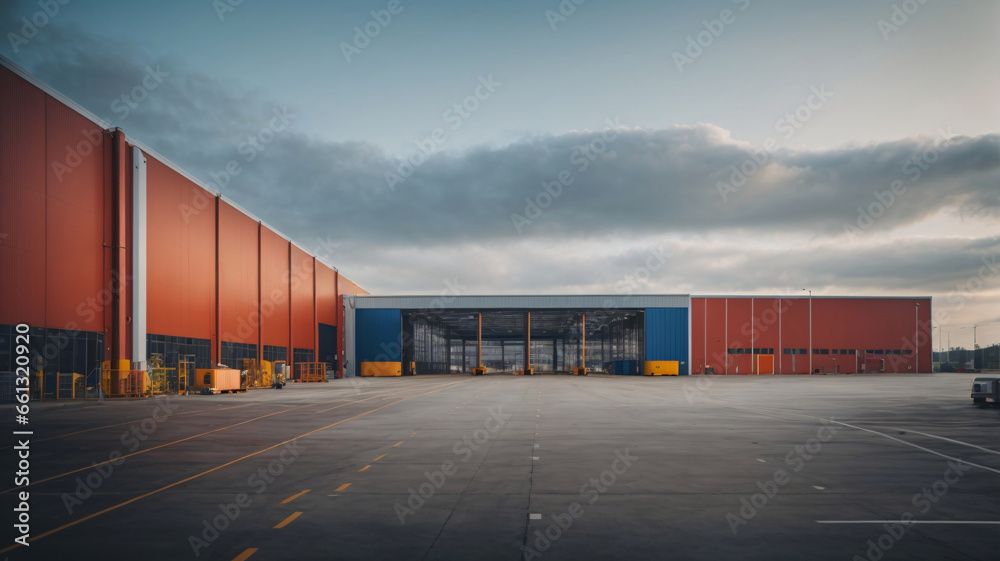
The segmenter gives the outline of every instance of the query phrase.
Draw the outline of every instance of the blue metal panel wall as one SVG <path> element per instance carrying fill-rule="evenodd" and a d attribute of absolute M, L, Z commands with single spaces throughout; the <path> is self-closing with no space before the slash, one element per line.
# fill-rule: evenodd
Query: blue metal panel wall
<path fill-rule="evenodd" d="M 364 362 L 400 362 L 402 358 L 401 352 L 402 322 L 400 309 L 356 309 L 356 316 L 356 352 L 355 359 L 359 365 Z"/>
<path fill-rule="evenodd" d="M 688 308 L 647 308 L 645 314 L 645 352 L 647 361 L 678 361 L 682 363 L 679 369 L 680 374 L 687 375 L 689 366 L 688 347 Z"/>

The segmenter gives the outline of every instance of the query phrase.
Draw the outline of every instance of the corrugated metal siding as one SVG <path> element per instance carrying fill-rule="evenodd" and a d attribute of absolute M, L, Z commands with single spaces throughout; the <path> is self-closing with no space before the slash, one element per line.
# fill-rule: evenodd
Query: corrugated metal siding
<path fill-rule="evenodd" d="M 220 202 L 219 213 L 219 298 L 221 341 L 258 344 L 259 316 L 257 312 L 257 300 L 259 287 L 258 268 L 258 223 L 254 221 L 226 202 Z"/>
<path fill-rule="evenodd" d="M 914 355 L 892 355 L 892 361 L 887 360 L 886 371 L 912 372 L 918 368 L 925 372 L 931 363 L 930 325 L 931 313 L 931 299 L 924 297 L 853 298 L 849 297 L 813 297 L 812 329 L 813 348 L 831 350 L 829 354 L 812 354 L 808 352 L 810 331 L 810 302 L 808 297 L 707 298 L 707 315 L 696 298 L 693 333 L 697 334 L 707 330 L 707 353 L 704 346 L 694 348 L 695 363 L 700 363 L 707 354 L 708 362 L 720 373 L 737 374 L 754 373 L 753 354 L 725 354 L 727 348 L 774 348 L 776 374 L 807 374 L 810 367 L 823 371 L 838 368 L 841 373 L 856 373 L 861 362 L 855 355 L 833 354 L 832 349 L 856 351 L 870 349 L 893 350 L 913 349 L 915 332 L 920 331 L 919 365 Z M 784 349 L 802 349 L 806 354 L 785 354 Z"/>
<path fill-rule="evenodd" d="M 645 345 L 646 361 L 681 361 L 680 371 L 682 375 L 689 373 L 688 342 L 688 308 L 647 308 L 645 314 Z"/>
<path fill-rule="evenodd" d="M 161 162 L 147 155 L 148 223 L 147 252 L 147 295 L 148 333 L 213 340 L 215 330 L 216 268 L 216 232 L 215 199 Z M 185 214 L 182 209 L 196 205 L 196 193 L 205 198 L 199 199 L 203 209 Z"/>
<path fill-rule="evenodd" d="M 359 309 L 355 311 L 356 359 L 357 364 L 364 362 L 390 362 L 401 361 L 401 344 L 402 330 L 401 309 Z"/>
<path fill-rule="evenodd" d="M 314 258 L 292 244 L 291 249 L 291 268 L 290 273 L 291 297 L 291 333 L 293 347 L 311 349 L 315 350 L 315 340 L 317 324 L 315 320 L 314 295 Z"/>
<path fill-rule="evenodd" d="M 48 162 L 46 154 L 45 96 L 5 69 L 0 69 L 0 147 L 0 230 L 5 236 L 0 245 L 0 287 L 3 291 L 0 300 L 0 323 L 13 324 L 24 322 L 34 326 L 43 326 L 45 321 L 45 264 L 46 170 Z M 50 327 L 64 328 L 65 324 Z"/>
<path fill-rule="evenodd" d="M 336 274 L 333 269 L 317 261 L 317 265 L 315 273 L 316 277 L 316 293 L 317 323 L 333 326 L 338 324 L 336 285 Z"/>
<path fill-rule="evenodd" d="M 271 230 L 263 228 L 261 234 L 261 326 L 262 344 L 285 347 L 291 347 L 290 335 L 289 300 L 289 247 L 287 241 Z"/>
<path fill-rule="evenodd" d="M 564 308 L 598 310 L 660 308 L 688 308 L 690 298 L 686 295 L 636 295 L 632 296 L 610 295 L 576 296 L 558 295 L 542 295 L 538 296 L 459 296 L 444 298 L 437 296 L 366 296 L 354 298 L 357 309 L 467 309 L 557 309 Z"/>

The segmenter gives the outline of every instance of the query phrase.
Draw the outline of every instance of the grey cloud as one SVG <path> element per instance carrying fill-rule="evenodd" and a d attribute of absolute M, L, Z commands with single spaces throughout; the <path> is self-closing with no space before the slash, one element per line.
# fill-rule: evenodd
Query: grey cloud
<path fill-rule="evenodd" d="M 1000 135 L 954 138 L 916 182 L 903 165 L 932 149 L 937 140 L 931 136 L 822 152 L 778 150 L 745 185 L 721 198 L 717 184 L 730 180 L 734 168 L 748 161 L 750 146 L 731 140 L 723 129 L 703 124 L 660 130 L 617 129 L 601 155 L 583 165 L 582 147 L 602 148 L 599 131 L 535 137 L 498 148 L 480 148 L 461 153 L 434 153 L 394 190 L 388 187 L 384 174 L 398 170 L 399 159 L 368 143 L 332 143 L 294 132 L 294 122 L 252 162 L 246 162 L 236 146 L 267 123 L 273 110 L 283 104 L 193 71 L 169 57 L 152 56 L 133 44 L 92 37 L 81 31 L 52 24 L 25 53 L 21 62 L 47 82 L 206 181 L 235 158 L 246 170 L 222 191 L 292 236 L 302 231 L 302 224 L 322 224 L 335 235 L 391 243 L 519 239 L 512 215 L 532 217 L 525 199 L 548 202 L 542 185 L 570 172 L 573 181 L 535 220 L 522 226 L 523 236 L 568 239 L 596 235 L 645 235 L 672 232 L 703 232 L 737 230 L 807 231 L 832 236 L 858 220 L 858 208 L 868 209 L 895 180 L 904 181 L 907 191 L 873 224 L 872 233 L 915 222 L 945 206 L 960 206 L 968 213 L 995 217 L 1000 203 Z M 112 101 L 141 83 L 149 66 L 171 75 L 122 121 L 110 110 Z M 308 108 L 292 108 L 298 119 L 308 119 Z"/>
<path fill-rule="evenodd" d="M 717 189 L 748 156 L 749 146 L 731 139 L 726 131 L 706 123 L 660 130 L 619 129 L 605 151 L 582 172 L 572 155 L 601 135 L 599 131 L 530 137 L 506 146 L 434 153 L 393 191 L 383 175 L 398 168 L 399 159 L 371 143 L 333 143 L 296 132 L 295 122 L 250 163 L 245 161 L 236 146 L 261 128 L 283 102 L 191 70 L 181 60 L 150 53 L 130 43 L 99 38 L 54 22 L 14 60 L 73 99 L 206 181 L 233 159 L 245 169 L 223 192 L 309 249 L 311 240 L 331 237 L 345 244 L 329 259 L 369 289 L 381 292 L 434 292 L 444 288 L 444 280 L 457 277 L 474 292 L 607 292 L 643 264 L 647 250 L 642 240 L 662 238 L 672 256 L 669 266 L 634 289 L 649 292 L 778 292 L 804 287 L 877 294 L 889 290 L 944 294 L 975 271 L 980 256 L 1000 251 L 997 239 L 933 239 L 888 245 L 880 240 L 888 231 L 920 221 L 944 208 L 957 207 L 968 217 L 995 218 L 1000 204 L 1000 134 L 956 138 L 914 182 L 905 162 L 931 152 L 937 140 L 932 130 L 924 137 L 824 151 L 777 150 L 762 169 L 724 202 Z M 572 173 L 573 183 L 519 236 L 510 215 L 525 213 L 525 197 L 535 199 L 564 169 Z M 123 121 L 111 109 L 112 101 L 141 82 L 148 66 L 158 66 L 171 76 Z M 869 209 L 896 179 L 907 187 L 869 228 L 851 240 L 843 236 L 844 224 L 856 224 L 858 208 Z M 753 240 L 762 235 L 785 235 L 815 241 L 781 251 L 756 249 Z M 620 255 L 596 257 L 586 252 L 611 239 L 622 248 Z M 0 25 L 22 12 L 0 9 Z M 292 108 L 298 122 L 309 119 L 308 108 Z"/>

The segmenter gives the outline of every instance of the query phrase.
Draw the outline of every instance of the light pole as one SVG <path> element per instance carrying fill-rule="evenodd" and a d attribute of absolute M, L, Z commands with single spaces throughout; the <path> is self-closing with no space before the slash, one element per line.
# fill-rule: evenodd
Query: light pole
<path fill-rule="evenodd" d="M 933 364 L 935 361 L 935 353 L 939 353 L 937 358 L 940 358 L 940 353 L 941 333 L 940 326 L 936 326 L 932 325 L 931 328 L 932 332 L 931 337 L 932 357 L 931 355 L 932 370 L 933 372 Z M 934 330 L 937 330 L 938 338 L 938 346 L 936 349 L 933 344 L 934 338 Z"/>
<path fill-rule="evenodd" d="M 946 360 L 950 365 L 950 332 L 946 332 L 947 336 L 947 341 Z"/>
<path fill-rule="evenodd" d="M 973 348 L 973 367 L 974 371 L 977 367 L 976 362 L 976 352 L 978 348 L 977 344 L 976 333 L 977 328 L 979 324 L 973 324 L 974 341 Z"/>
<path fill-rule="evenodd" d="M 919 343 L 918 339 L 919 325 L 919 309 L 920 303 L 916 301 L 915 306 L 915 335 L 914 339 L 916 356 L 915 373 L 919 373 Z"/>
<path fill-rule="evenodd" d="M 809 350 L 808 348 L 809 356 L 809 374 L 812 375 L 814 371 L 813 370 L 813 352 L 812 331 L 813 327 L 812 312 L 812 290 L 803 288 L 802 291 L 808 291 L 809 295 Z"/>

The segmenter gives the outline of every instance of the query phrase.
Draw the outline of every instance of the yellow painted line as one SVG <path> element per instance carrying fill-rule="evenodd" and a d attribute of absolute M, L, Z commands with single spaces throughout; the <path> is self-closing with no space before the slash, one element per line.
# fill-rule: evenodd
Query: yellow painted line
<path fill-rule="evenodd" d="M 359 472 L 363 472 L 367 470 L 372 467 L 371 464 L 369 464 L 358 470 Z"/>
<path fill-rule="evenodd" d="M 89 520 L 177 486 L 191 481 L 229 466 L 300 439 L 352 420 L 357 419 L 408 400 L 439 392 L 451 387 L 466 382 L 454 382 L 434 390 L 411 396 L 367 411 L 313 430 L 263 449 L 243 456 L 199 473 L 185 478 L 157 489 L 132 498 L 115 505 L 37 535 L 29 539 L 29 543 L 36 541 Z M 0 550 L 2 554 L 21 546 L 16 544 Z"/>
<path fill-rule="evenodd" d="M 380 393 L 376 395 L 362 399 L 350 401 L 342 405 L 337 406 L 322 410 L 316 411 L 316 413 L 322 413 L 337 409 L 358 403 L 380 398 L 387 399 L 400 395 L 403 395 L 407 392 L 388 392 L 384 393 Z M 389 397 L 385 397 L 388 393 Z"/>
<path fill-rule="evenodd" d="M 403 444 L 406 441 L 400 441 L 393 445 L 393 447 L 397 447 Z"/>
<path fill-rule="evenodd" d="M 101 426 L 60 435 L 36 440 L 36 442 L 40 442 L 49 441 L 103 429 L 137 424 L 150 419 L 152 417 L 146 417 L 146 418 L 114 424 Z M 211 410 L 197 410 L 195 411 L 182 412 L 163 416 L 163 418 L 172 417 L 203 412 Z M 4 447 L 4 449 L 10 448 L 14 445 Z"/>
<path fill-rule="evenodd" d="M 85 429 L 65 434 L 50 437 L 36 440 L 35 442 L 44 442 L 81 434 L 98 430 L 128 425 L 133 425 L 149 419 L 151 417 L 145 417 L 147 418 Z M 174 413 L 162 416 L 165 418 L 207 412 L 223 411 L 255 405 L 252 403 L 230 407 L 214 409 L 207 409 Z M 0 449 L 10 448 L 14 445 L 1 448 Z"/>
<path fill-rule="evenodd" d="M 240 554 L 232 560 L 234 561 L 244 561 L 259 550 L 256 548 L 249 548 L 245 550 Z"/>
<path fill-rule="evenodd" d="M 128 454 L 122 455 L 113 460 L 109 459 L 98 463 L 93 463 L 87 466 L 61 474 L 42 479 L 32 481 L 28 486 L 16 487 L 0 491 L 0 495 L 30 486 L 60 478 L 113 462 L 120 462 L 128 458 L 132 457 L 201 437 L 206 435 L 225 430 L 265 418 L 290 412 L 313 404 L 309 404 L 296 407 L 288 410 L 280 411 L 257 417 L 251 419 L 184 438 Z"/>
<path fill-rule="evenodd" d="M 300 516 L 304 512 L 295 512 L 290 515 L 282 521 L 272 528 L 277 529 L 283 528 Z"/>
<path fill-rule="evenodd" d="M 345 483 L 337 488 L 336 490 L 335 488 L 335 492 L 339 492 L 343 491 L 351 485 L 351 483 Z"/>
<path fill-rule="evenodd" d="M 372 460 L 374 463 L 374 461 L 378 461 L 383 458 L 387 456 L 387 454 L 383 454 L 379 456 Z"/>
<path fill-rule="evenodd" d="M 286 504 L 307 493 L 311 491 L 307 489 L 289 497 L 280 503 L 281 504 Z"/>

